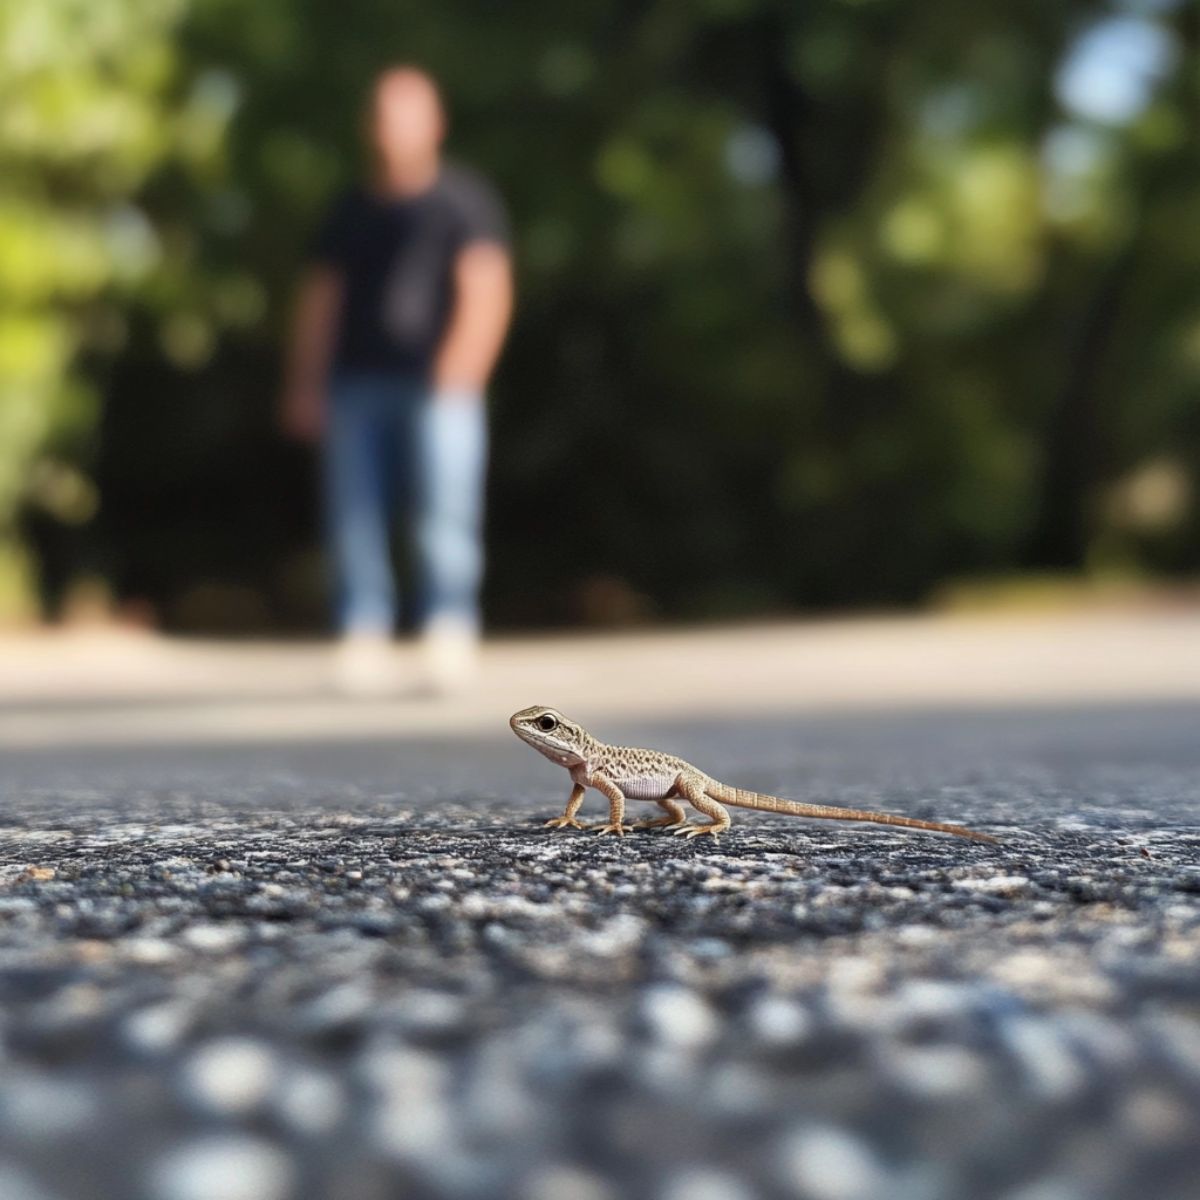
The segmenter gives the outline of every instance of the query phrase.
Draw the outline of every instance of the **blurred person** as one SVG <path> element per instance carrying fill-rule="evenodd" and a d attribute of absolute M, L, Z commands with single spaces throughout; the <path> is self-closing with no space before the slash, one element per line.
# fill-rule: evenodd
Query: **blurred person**
<path fill-rule="evenodd" d="M 371 178 L 336 199 L 320 227 L 300 290 L 287 362 L 282 419 L 287 434 L 322 443 L 326 532 L 337 585 L 338 677 L 346 691 L 385 690 L 398 600 L 389 550 L 393 515 L 406 509 L 413 517 L 418 585 L 417 619 L 429 682 L 441 690 L 466 682 L 473 666 L 481 624 L 479 595 L 483 566 L 482 528 L 487 446 L 485 392 L 508 328 L 512 307 L 512 276 L 506 213 L 492 188 L 474 172 L 442 160 L 447 117 L 438 87 L 428 73 L 404 65 L 383 71 L 372 88 L 366 130 L 375 163 Z"/>

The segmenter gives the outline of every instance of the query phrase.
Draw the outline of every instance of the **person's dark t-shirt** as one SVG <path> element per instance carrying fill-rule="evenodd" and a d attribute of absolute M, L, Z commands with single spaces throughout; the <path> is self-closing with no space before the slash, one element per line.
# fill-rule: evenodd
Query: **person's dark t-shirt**
<path fill-rule="evenodd" d="M 363 188 L 350 189 L 333 203 L 313 242 L 311 261 L 337 268 L 343 277 L 344 295 L 334 361 L 335 369 L 426 374 L 447 327 L 453 300 L 453 268 L 460 250 L 472 242 L 508 243 L 507 217 L 497 194 L 481 177 L 463 167 L 446 165 L 431 188 L 413 197 L 396 198 L 376 195 Z"/>

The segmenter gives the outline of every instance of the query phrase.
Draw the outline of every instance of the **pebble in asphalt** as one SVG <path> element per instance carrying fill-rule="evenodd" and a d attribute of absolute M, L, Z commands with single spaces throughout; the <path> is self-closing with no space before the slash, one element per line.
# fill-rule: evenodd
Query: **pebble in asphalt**
<path fill-rule="evenodd" d="M 690 725 L 612 732 L 682 753 L 729 781 L 782 794 L 966 822 L 1002 836 L 1003 846 L 740 812 L 720 846 L 646 833 L 619 841 L 540 828 L 564 801 L 562 775 L 507 738 L 490 742 L 18 754 L 3 763 L 0 863 L 0 1196 L 5 1200 L 476 1200 L 961 1200 L 1192 1200 L 1200 1167 L 1200 711 L 1181 708 L 1011 715 L 968 714 Z"/>

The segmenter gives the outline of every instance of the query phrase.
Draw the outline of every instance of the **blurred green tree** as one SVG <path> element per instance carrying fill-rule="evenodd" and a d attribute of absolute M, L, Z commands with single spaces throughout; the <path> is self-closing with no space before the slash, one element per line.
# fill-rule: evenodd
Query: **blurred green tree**
<path fill-rule="evenodd" d="M 521 313 L 497 389 L 490 611 L 506 623 L 613 617 L 649 610 L 672 616 L 917 601 L 948 576 L 1030 568 L 1195 570 L 1198 554 L 1200 271 L 1197 7 L 1172 1 L 1014 0 L 998 6 L 947 0 L 585 0 L 580 4 L 241 0 L 127 1 L 83 34 L 45 33 L 42 70 L 99 79 L 142 117 L 109 121 L 128 167 L 113 184 L 70 139 L 27 155 L 16 196 L 43 215 L 69 203 L 83 224 L 125 241 L 86 282 L 34 289 L 5 314 L 54 332 L 23 437 L 7 439 L 0 521 L 19 493 L 89 495 L 78 450 L 30 473 L 32 458 L 87 427 L 87 409 L 62 382 L 75 342 L 84 339 L 83 375 L 107 396 L 99 478 L 103 518 L 89 528 L 120 591 L 151 598 L 174 627 L 211 627 L 214 595 L 235 625 L 311 623 L 312 507 L 303 490 L 307 463 L 272 435 L 276 360 L 291 284 L 321 205 L 358 170 L 357 113 L 371 74 L 391 60 L 418 60 L 443 79 L 454 117 L 453 150 L 495 177 L 517 218 Z M 90 258 L 57 232 L 37 258 L 78 276 Z M 3 84 L 24 107 L 37 95 L 32 67 Z M 138 52 L 110 69 L 103 47 L 123 30 Z M 53 0 L 61 22 L 90 7 Z M 127 64 L 157 54 L 159 74 Z M 119 342 L 99 385 L 101 352 Z"/>
<path fill-rule="evenodd" d="M 1 0 L 0 5 L 0 366 L 0 613 L 19 611 L 27 604 L 29 568 L 16 519 L 21 508 L 68 529 L 91 523 L 100 500 L 86 472 L 104 387 L 97 371 L 77 369 L 90 358 L 94 366 L 124 345 L 128 308 L 138 300 L 149 299 L 181 264 L 139 200 L 150 176 L 172 161 L 201 178 L 220 156 L 226 116 L 201 90 L 183 91 L 184 68 L 176 38 L 189 12 L 189 0 L 37 0 Z"/>

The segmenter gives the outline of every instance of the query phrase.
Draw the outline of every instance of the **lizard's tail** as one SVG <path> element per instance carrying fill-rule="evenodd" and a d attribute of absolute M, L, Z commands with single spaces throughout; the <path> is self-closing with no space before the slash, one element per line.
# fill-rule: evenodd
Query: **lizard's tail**
<path fill-rule="evenodd" d="M 812 818 L 864 822 L 940 832 L 988 843 L 998 843 L 997 838 L 956 825 L 934 822 L 891 814 L 798 802 L 732 787 L 715 781 L 704 789 L 712 799 L 731 806 Z"/>

